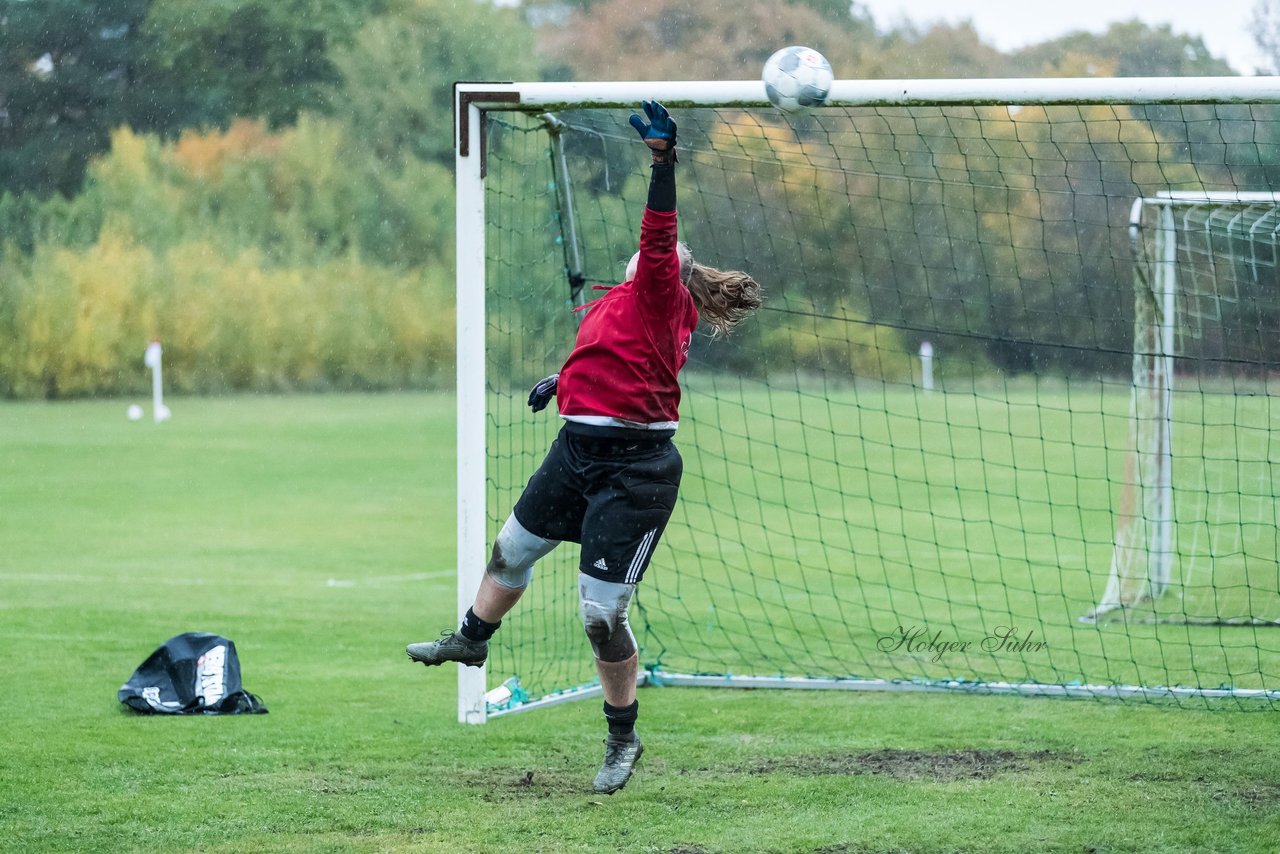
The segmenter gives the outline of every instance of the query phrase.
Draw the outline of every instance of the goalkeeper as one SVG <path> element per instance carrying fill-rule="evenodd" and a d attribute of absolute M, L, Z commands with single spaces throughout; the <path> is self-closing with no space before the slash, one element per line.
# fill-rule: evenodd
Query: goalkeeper
<path fill-rule="evenodd" d="M 408 645 L 409 658 L 429 666 L 451 661 L 477 667 L 487 659 L 488 641 L 531 582 L 534 563 L 565 540 L 581 544 L 578 581 L 581 615 L 603 690 L 607 736 L 604 762 L 593 784 L 596 792 L 611 793 L 624 787 L 643 748 L 636 733 L 638 649 L 628 622 L 629 604 L 673 510 L 682 473 L 682 460 L 672 440 L 678 424 L 679 372 L 687 360 L 691 338 L 700 317 L 717 333 L 726 333 L 761 304 L 761 287 L 745 273 L 721 271 L 694 263 L 687 247 L 677 241 L 676 184 L 676 123 L 659 102 L 643 102 L 648 121 L 634 114 L 629 120 L 651 151 L 652 163 L 648 200 L 641 224 L 639 250 L 629 261 L 625 281 L 591 304 L 580 325 L 575 346 L 559 373 L 540 382 L 529 395 L 530 407 L 539 412 L 555 395 L 565 424 L 498 535 L 478 594 L 457 632 L 446 632 L 440 640 Z"/>

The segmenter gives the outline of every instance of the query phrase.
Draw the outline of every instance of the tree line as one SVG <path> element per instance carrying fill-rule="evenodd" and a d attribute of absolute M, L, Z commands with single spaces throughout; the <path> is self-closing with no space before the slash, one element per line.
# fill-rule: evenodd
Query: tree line
<path fill-rule="evenodd" d="M 0 5 L 0 395 L 53 397 L 128 391 L 140 385 L 138 342 L 162 336 L 174 362 L 165 375 L 180 389 L 392 388 L 446 382 L 452 349 L 452 81 L 460 79 L 737 79 L 755 77 L 768 54 L 781 44 L 808 43 L 827 54 L 841 77 L 1230 74 L 1197 38 L 1132 21 L 1099 34 L 1076 33 L 1011 54 L 992 49 L 970 26 L 880 25 L 858 6 L 834 0 L 726 4 L 701 0 L 530 0 L 517 7 L 463 0 L 1 0 Z M 864 300 L 856 310 L 891 320 L 882 300 Z"/>

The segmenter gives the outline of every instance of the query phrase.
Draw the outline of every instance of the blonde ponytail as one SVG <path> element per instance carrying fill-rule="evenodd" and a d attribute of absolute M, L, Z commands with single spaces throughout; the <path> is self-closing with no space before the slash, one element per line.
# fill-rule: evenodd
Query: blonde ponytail
<path fill-rule="evenodd" d="M 742 271 L 724 271 L 693 262 L 688 278 L 687 285 L 701 318 L 713 328 L 713 336 L 727 334 L 752 312 L 762 305 L 762 288 L 752 277 Z"/>

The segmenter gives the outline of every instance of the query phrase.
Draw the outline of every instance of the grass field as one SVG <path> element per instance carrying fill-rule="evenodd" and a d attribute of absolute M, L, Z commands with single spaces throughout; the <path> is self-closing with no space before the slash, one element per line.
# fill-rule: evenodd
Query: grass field
<path fill-rule="evenodd" d="M 1189 616 L 1211 614 L 1280 622 L 1274 488 L 1280 465 L 1265 443 L 1271 433 L 1270 396 L 1182 392 L 1175 407 L 1176 569 L 1181 583 L 1159 601 L 1161 621 L 1081 624 L 1108 584 L 1116 525 L 1113 512 L 1130 474 L 1130 403 L 1127 383 L 1024 378 L 930 395 L 906 384 L 791 388 L 702 373 L 691 379 L 678 443 L 687 462 L 679 507 L 662 543 L 662 560 L 639 590 L 642 660 L 672 672 L 1155 687 L 1260 689 L 1280 686 L 1280 628 L 1188 624 Z M 517 674 L 534 695 L 592 679 L 590 664 L 575 652 L 581 642 L 574 591 L 577 551 L 565 548 L 540 565 L 529 608 L 540 613 L 537 621 L 514 621 L 490 662 L 498 675 Z M 544 452 L 556 419 L 530 418 L 518 394 L 512 402 L 495 395 L 493 523 L 495 531 Z M 905 636 L 953 644 L 942 656 L 900 642 Z"/>
<path fill-rule="evenodd" d="M 401 649 L 453 622 L 453 409 L 448 395 L 177 398 L 170 424 L 129 423 L 123 401 L 0 403 L 0 849 L 16 851 L 619 851 L 694 852 L 1274 851 L 1280 838 L 1280 718 L 1275 713 L 1209 712 L 1097 702 L 955 696 L 646 689 L 640 694 L 646 753 L 634 782 L 612 798 L 590 794 L 603 736 L 597 702 L 568 704 L 468 728 L 455 724 L 454 673 L 411 666 Z M 216 631 L 237 641 L 246 685 L 271 707 L 269 716 L 167 719 L 134 716 L 116 702 L 115 691 L 147 654 L 170 635 L 193 630 Z"/>

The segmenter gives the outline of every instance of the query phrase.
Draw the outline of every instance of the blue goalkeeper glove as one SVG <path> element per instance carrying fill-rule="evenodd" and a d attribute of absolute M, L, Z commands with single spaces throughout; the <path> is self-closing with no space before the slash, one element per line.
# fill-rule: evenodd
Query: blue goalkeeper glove
<path fill-rule="evenodd" d="M 677 124 L 671 117 L 665 107 L 656 101 L 644 100 L 641 105 L 649 120 L 648 123 L 637 114 L 630 115 L 630 123 L 651 150 L 654 164 L 668 164 L 676 162 L 676 142 Z"/>
<path fill-rule="evenodd" d="M 555 373 L 541 380 L 533 387 L 528 398 L 528 404 L 534 413 L 539 412 L 547 406 L 552 397 L 556 395 L 559 374 Z"/>

